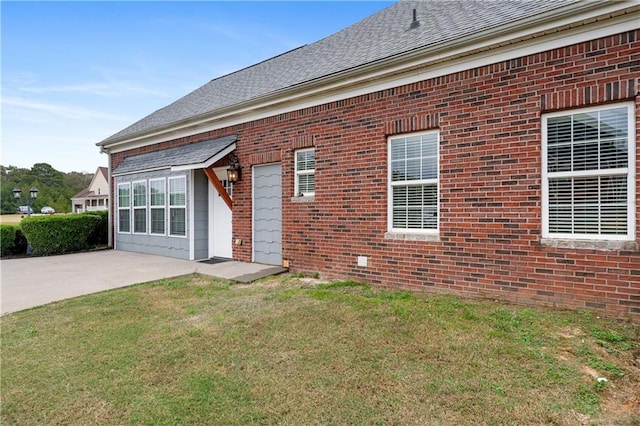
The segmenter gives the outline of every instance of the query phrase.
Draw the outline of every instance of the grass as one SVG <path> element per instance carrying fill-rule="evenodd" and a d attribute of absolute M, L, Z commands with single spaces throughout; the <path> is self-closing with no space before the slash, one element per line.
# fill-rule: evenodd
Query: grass
<path fill-rule="evenodd" d="M 194 275 L 82 297 L 2 317 L 2 425 L 59 424 L 355 424 L 520 424 L 636 424 L 640 419 L 640 375 L 633 361 L 638 349 L 638 329 L 629 323 L 601 319 L 589 313 L 515 307 L 494 302 L 378 290 L 352 281 L 312 285 L 293 277 L 277 278 L 246 286 Z"/>

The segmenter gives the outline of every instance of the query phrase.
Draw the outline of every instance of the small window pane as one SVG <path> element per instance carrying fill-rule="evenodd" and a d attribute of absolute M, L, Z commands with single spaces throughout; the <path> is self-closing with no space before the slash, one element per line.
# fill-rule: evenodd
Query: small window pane
<path fill-rule="evenodd" d="M 150 206 L 165 206 L 165 180 L 155 180 L 149 182 L 150 198 Z"/>
<path fill-rule="evenodd" d="M 147 218 L 146 215 L 146 209 L 134 209 L 134 233 L 146 233 Z"/>
<path fill-rule="evenodd" d="M 296 163 L 297 171 L 301 171 L 314 170 L 315 168 L 315 150 L 305 150 L 303 151 L 298 151 L 296 154 Z"/>
<path fill-rule="evenodd" d="M 137 182 L 133 184 L 134 197 L 133 195 L 133 203 L 134 207 L 146 206 L 146 182 Z"/>
<path fill-rule="evenodd" d="M 429 179 L 437 179 L 438 173 L 437 148 L 437 135 L 433 134 L 426 135 L 392 139 L 390 143 L 391 167 L 391 178 L 392 182 L 396 182 Z"/>
<path fill-rule="evenodd" d="M 300 175 L 298 178 L 298 184 L 299 192 L 306 193 L 310 193 L 315 191 L 315 177 L 312 173 L 308 175 Z"/>
<path fill-rule="evenodd" d="M 437 189 L 436 185 L 414 185 L 412 186 L 394 186 L 392 191 L 393 197 L 393 218 L 392 222 L 394 228 L 419 229 L 437 229 Z"/>
<path fill-rule="evenodd" d="M 179 236 L 186 236 L 186 209 L 182 208 L 170 208 L 170 235 Z"/>
<path fill-rule="evenodd" d="M 118 220 L 119 232 L 130 232 L 130 210 L 128 209 L 121 209 L 123 210 L 118 210 Z"/>
<path fill-rule="evenodd" d="M 179 178 L 177 179 L 170 179 L 170 195 L 169 204 L 172 206 L 186 206 L 186 178 Z"/>
<path fill-rule="evenodd" d="M 126 185 L 118 185 L 118 206 L 121 207 L 130 207 L 130 188 L 128 184 Z"/>
<path fill-rule="evenodd" d="M 150 232 L 153 234 L 165 234 L 165 209 L 150 208 L 151 221 L 151 225 L 150 223 L 151 228 Z"/>

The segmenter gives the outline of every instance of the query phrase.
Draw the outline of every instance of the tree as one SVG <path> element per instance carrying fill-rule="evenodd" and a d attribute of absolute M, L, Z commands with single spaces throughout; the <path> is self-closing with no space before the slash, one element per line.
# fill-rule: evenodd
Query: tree
<path fill-rule="evenodd" d="M 39 190 L 38 197 L 32 204 L 34 212 L 38 212 L 42 206 L 51 206 L 58 212 L 71 212 L 71 202 L 70 198 L 88 186 L 93 178 L 93 174 L 74 172 L 66 174 L 55 169 L 47 163 L 37 163 L 30 169 L 20 168 L 13 166 L 0 166 L 0 214 L 12 214 L 16 212 L 18 206 L 24 204 L 30 188 L 35 187 Z M 12 190 L 19 187 L 23 194 L 20 200 L 15 200 Z"/>
<path fill-rule="evenodd" d="M 44 186 L 60 188 L 64 186 L 63 173 L 54 169 L 52 166 L 46 163 L 36 163 L 31 169 L 31 176 L 39 181 Z"/>

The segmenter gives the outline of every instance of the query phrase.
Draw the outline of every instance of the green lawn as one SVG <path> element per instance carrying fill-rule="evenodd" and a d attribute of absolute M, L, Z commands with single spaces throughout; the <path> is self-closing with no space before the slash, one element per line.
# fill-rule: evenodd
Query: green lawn
<path fill-rule="evenodd" d="M 640 372 L 634 361 L 638 354 L 638 329 L 629 323 L 606 320 L 587 313 L 517 307 L 496 302 L 378 290 L 353 283 L 314 284 L 292 277 L 273 278 L 248 286 L 193 275 L 83 297 L 2 317 L 1 425 L 61 424 L 236 425 L 255 424 L 324 425 L 583 424 L 637 424 L 640 420 Z"/>

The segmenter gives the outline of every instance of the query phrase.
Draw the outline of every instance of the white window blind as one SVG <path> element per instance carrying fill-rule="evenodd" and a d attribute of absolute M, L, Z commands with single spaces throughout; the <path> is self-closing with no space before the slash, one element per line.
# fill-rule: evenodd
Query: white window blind
<path fill-rule="evenodd" d="M 616 236 L 629 237 L 633 232 L 631 228 L 634 202 L 633 183 L 635 178 L 633 174 L 635 159 L 630 148 L 634 142 L 632 115 L 628 106 L 614 106 L 605 108 L 589 109 L 572 112 L 557 113 L 543 117 L 543 150 L 546 155 L 543 170 L 544 187 L 543 192 L 545 212 L 543 235 L 552 237 L 597 238 Z"/>
<path fill-rule="evenodd" d="M 295 180 L 296 196 L 311 196 L 315 195 L 315 149 L 306 149 L 302 150 L 296 151 L 295 158 Z"/>
<path fill-rule="evenodd" d="M 390 230 L 397 231 L 417 230 L 434 231 L 438 229 L 438 132 L 430 132 L 422 134 L 390 138 L 389 143 L 390 178 Z"/>

